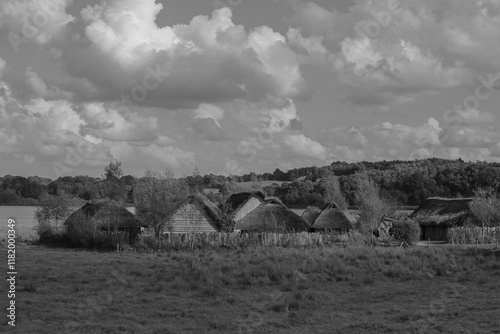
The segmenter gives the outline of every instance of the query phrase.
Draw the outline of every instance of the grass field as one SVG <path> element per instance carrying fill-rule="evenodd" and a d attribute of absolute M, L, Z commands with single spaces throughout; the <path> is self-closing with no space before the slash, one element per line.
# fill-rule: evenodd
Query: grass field
<path fill-rule="evenodd" d="M 158 253 L 99 253 L 84 251 L 55 249 L 19 244 L 17 250 L 17 326 L 6 331 L 18 333 L 302 333 L 500 333 L 500 251 L 491 249 L 433 248 L 356 248 L 304 249 L 260 248 L 237 251 Z M 1 291 L 8 291 L 4 280 Z"/>

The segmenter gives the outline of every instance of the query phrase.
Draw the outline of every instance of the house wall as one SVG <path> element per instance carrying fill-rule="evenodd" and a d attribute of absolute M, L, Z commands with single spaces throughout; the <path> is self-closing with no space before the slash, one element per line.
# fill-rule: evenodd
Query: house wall
<path fill-rule="evenodd" d="M 166 225 L 163 232 L 180 233 L 198 233 L 217 232 L 214 221 L 210 217 L 210 216 L 193 204 L 187 203 L 177 210 L 172 216 L 170 220 Z"/>
<path fill-rule="evenodd" d="M 421 239 L 426 241 L 430 239 L 432 241 L 446 241 L 447 237 L 448 227 L 443 225 L 422 225 L 421 227 L 422 233 L 422 237 Z"/>
<path fill-rule="evenodd" d="M 236 222 L 240 220 L 244 217 L 249 213 L 259 206 L 262 202 L 258 199 L 254 197 L 251 197 L 240 209 L 235 212 L 234 219 Z"/>

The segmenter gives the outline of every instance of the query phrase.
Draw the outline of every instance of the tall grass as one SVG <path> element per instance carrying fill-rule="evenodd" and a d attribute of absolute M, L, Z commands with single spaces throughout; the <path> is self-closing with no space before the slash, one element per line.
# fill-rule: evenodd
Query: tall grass
<path fill-rule="evenodd" d="M 151 236 L 142 238 L 135 246 L 135 250 L 140 251 L 151 251 L 155 250 L 166 251 L 198 250 L 219 249 L 230 249 L 235 250 L 242 249 L 268 247 L 289 248 L 317 248 L 330 247 L 334 246 L 343 247 L 347 245 L 353 245 L 358 246 L 368 244 L 367 237 L 357 232 L 353 232 L 342 235 L 335 233 L 269 233 L 264 233 L 172 233 L 161 237 L 160 242 L 155 238 Z"/>

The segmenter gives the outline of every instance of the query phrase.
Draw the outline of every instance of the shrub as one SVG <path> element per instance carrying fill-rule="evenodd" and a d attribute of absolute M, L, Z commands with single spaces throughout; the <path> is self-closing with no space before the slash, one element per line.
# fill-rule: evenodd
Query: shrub
<path fill-rule="evenodd" d="M 401 222 L 394 222 L 392 228 L 394 239 L 399 242 L 404 243 L 411 245 L 417 242 L 420 238 L 420 227 L 418 223 L 412 220 L 408 220 Z"/>

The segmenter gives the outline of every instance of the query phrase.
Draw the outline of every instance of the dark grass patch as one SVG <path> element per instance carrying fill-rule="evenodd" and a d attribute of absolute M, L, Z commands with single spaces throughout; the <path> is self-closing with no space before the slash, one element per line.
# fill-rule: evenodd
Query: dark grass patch
<path fill-rule="evenodd" d="M 428 321 L 432 303 L 443 301 L 444 309 L 439 321 L 428 325 L 430 332 L 441 325 L 443 333 L 478 332 L 495 332 L 495 310 L 500 308 L 500 291 L 496 283 L 500 271 L 496 264 L 500 263 L 493 252 L 444 248 L 373 248 L 369 247 L 306 249 L 249 249 L 244 252 L 217 251 L 155 254 L 81 252 L 20 245 L 19 273 L 24 273 L 19 282 L 20 289 L 15 301 L 19 306 L 19 332 L 34 333 L 70 332 L 76 333 L 157 333 L 239 333 L 238 324 L 252 314 L 253 333 L 294 333 L 320 332 L 365 333 L 419 333 L 419 322 Z M 36 292 L 23 290 L 24 285 L 36 279 Z M 441 266 L 444 274 L 437 276 L 435 269 Z M 79 324 L 67 330 L 64 326 L 73 322 Z M 116 319 L 123 319 L 121 324 L 116 324 Z"/>

